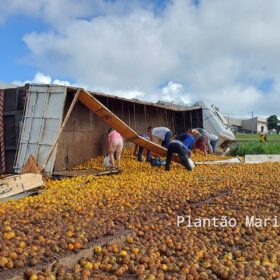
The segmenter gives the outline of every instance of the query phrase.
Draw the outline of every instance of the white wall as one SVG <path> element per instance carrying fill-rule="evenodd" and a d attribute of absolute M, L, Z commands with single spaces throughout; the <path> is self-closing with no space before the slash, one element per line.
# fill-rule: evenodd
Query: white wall
<path fill-rule="evenodd" d="M 267 133 L 268 132 L 268 128 L 266 123 L 260 122 L 258 122 L 257 125 L 257 132 L 260 133 L 262 132 L 262 129 L 261 129 L 263 126 L 263 133 Z"/>

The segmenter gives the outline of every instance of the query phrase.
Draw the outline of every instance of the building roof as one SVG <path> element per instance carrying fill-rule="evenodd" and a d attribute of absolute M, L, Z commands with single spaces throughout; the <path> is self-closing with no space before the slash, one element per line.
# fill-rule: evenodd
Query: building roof
<path fill-rule="evenodd" d="M 260 122 L 267 123 L 267 118 L 261 117 L 257 117 L 257 121 Z"/>
<path fill-rule="evenodd" d="M 247 117 L 247 119 L 243 119 L 235 118 L 224 116 L 225 118 L 229 123 L 229 125 L 238 126 L 242 126 L 242 122 L 248 122 L 246 123 L 256 121 L 258 122 L 267 123 L 267 119 L 263 117 L 256 117 L 248 119 Z"/>
<path fill-rule="evenodd" d="M 261 122 L 267 124 L 267 118 L 261 117 L 256 116 L 256 117 L 248 119 L 244 119 L 243 121 L 250 122 Z"/>
<path fill-rule="evenodd" d="M 225 116 L 225 118 L 229 123 L 230 127 L 231 125 L 236 126 L 242 126 L 242 119 L 234 118 L 229 117 L 231 118 L 229 118 Z"/>

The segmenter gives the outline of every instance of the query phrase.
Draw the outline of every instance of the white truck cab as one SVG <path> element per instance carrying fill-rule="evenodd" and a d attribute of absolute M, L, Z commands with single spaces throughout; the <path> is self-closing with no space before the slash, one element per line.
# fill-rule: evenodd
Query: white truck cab
<path fill-rule="evenodd" d="M 200 106 L 202 109 L 203 123 L 203 128 L 207 130 L 209 133 L 217 135 L 219 139 L 217 146 L 217 151 L 220 152 L 224 152 L 231 144 L 235 142 L 235 136 L 233 132 L 229 126 L 228 125 L 226 120 L 218 108 L 213 105 L 209 105 L 202 101 L 198 101 L 195 105 Z"/>

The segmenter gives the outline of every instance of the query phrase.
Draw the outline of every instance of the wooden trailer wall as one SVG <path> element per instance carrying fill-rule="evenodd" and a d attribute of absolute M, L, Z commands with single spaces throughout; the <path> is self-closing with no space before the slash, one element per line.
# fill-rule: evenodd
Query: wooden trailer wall
<path fill-rule="evenodd" d="M 188 129 L 192 128 L 196 128 L 203 127 L 202 109 L 200 108 L 201 109 L 197 109 L 186 111 L 179 111 L 175 112 L 176 133 L 179 134 L 182 132 L 186 131 Z"/>
<path fill-rule="evenodd" d="M 59 139 L 54 171 L 65 170 L 83 162 L 88 159 L 98 155 L 105 155 L 106 151 L 106 141 L 108 125 L 80 102 L 78 101 L 75 106 Z M 103 95 L 99 94 L 94 94 L 96 98 L 133 129 L 139 133 L 144 133 L 149 125 L 156 127 L 159 126 L 166 126 L 176 133 L 180 132 L 187 128 L 192 127 L 201 126 L 202 118 L 202 113 L 201 109 L 197 109 L 184 112 L 179 112 L 156 106 L 143 104 Z M 64 114 L 66 114 L 73 98 L 73 89 L 69 88 L 65 106 Z"/>

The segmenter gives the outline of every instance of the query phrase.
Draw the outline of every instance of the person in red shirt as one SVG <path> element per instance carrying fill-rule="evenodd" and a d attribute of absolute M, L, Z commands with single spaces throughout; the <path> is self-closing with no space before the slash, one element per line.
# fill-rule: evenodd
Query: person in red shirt
<path fill-rule="evenodd" d="M 195 129 L 191 129 L 189 132 L 193 135 L 196 141 L 195 142 L 193 146 L 193 150 L 200 149 L 203 153 L 205 157 L 207 154 L 208 148 L 207 150 L 206 140 L 204 136 L 200 133 L 199 132 L 199 131 Z"/>

